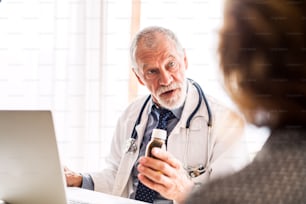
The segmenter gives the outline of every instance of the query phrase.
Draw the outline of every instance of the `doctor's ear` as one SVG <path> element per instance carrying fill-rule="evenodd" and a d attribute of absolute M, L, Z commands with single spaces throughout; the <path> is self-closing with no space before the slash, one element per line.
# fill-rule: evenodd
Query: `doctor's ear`
<path fill-rule="evenodd" d="M 137 68 L 132 68 L 133 71 L 138 80 L 141 85 L 145 85 L 143 81 L 139 75 L 138 70 L 135 69 Z"/>
<path fill-rule="evenodd" d="M 188 58 L 187 57 L 185 47 L 183 50 L 184 54 L 184 58 L 185 70 L 189 69 L 188 68 Z"/>

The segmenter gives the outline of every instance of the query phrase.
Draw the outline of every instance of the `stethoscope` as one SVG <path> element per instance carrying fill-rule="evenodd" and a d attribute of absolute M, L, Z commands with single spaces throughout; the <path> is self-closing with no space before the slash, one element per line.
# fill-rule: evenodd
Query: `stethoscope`
<path fill-rule="evenodd" d="M 209 142 L 212 128 L 213 124 L 212 123 L 212 115 L 210 107 L 208 102 L 203 91 L 198 83 L 191 79 L 188 79 L 191 83 L 197 90 L 199 97 L 199 99 L 197 105 L 186 121 L 186 129 L 187 141 L 189 141 L 189 130 L 191 121 L 196 113 L 199 109 L 203 100 L 205 103 L 208 115 L 208 120 L 207 124 L 208 128 L 207 137 L 207 161 L 205 166 L 201 164 L 192 167 L 188 166 L 184 167 L 188 173 L 190 177 L 194 178 L 206 172 L 207 170 L 210 173 L 210 148 Z M 134 126 L 131 136 L 127 141 L 126 146 L 126 153 L 131 152 L 131 153 L 135 153 L 137 151 L 137 147 L 136 140 L 138 136 L 137 135 L 136 127 L 140 124 L 143 113 L 143 112 L 151 97 L 151 95 L 149 95 L 142 106 Z M 187 164 L 188 145 L 188 143 L 186 143 L 184 163 Z"/>

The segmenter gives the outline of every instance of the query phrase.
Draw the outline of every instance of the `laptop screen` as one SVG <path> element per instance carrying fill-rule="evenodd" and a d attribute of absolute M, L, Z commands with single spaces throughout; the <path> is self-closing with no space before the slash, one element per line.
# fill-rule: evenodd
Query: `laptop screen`
<path fill-rule="evenodd" d="M 64 179 L 60 163 L 54 128 L 51 111 L 0 111 L 0 188 L 0 199 L 10 203 L 19 203 L 28 204 L 26 203 L 62 204 L 66 203 Z"/>

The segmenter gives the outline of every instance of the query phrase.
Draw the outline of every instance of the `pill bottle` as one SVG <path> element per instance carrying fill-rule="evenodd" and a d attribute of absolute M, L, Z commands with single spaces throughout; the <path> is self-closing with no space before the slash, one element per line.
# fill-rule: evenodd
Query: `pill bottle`
<path fill-rule="evenodd" d="M 146 150 L 145 156 L 152 157 L 154 158 L 151 152 L 154 147 L 163 148 L 161 149 L 166 149 L 165 141 L 167 136 L 167 131 L 162 129 L 153 129 L 152 136 L 151 134 L 151 139 L 147 145 Z"/>

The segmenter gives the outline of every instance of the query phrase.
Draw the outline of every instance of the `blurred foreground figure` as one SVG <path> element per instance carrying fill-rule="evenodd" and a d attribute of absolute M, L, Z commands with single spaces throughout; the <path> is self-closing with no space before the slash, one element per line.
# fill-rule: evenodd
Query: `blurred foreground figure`
<path fill-rule="evenodd" d="M 248 121 L 258 126 L 266 126 L 270 128 L 271 135 L 252 163 L 239 172 L 224 179 L 219 179 L 194 191 L 185 202 L 189 204 L 218 203 L 222 204 L 229 203 L 258 203 L 262 204 L 273 203 L 293 204 L 300 203 L 306 203 L 306 91 L 306 10 L 305 1 L 269 0 L 265 1 L 243 0 L 227 0 L 225 10 L 224 24 L 220 34 L 219 50 L 221 62 L 221 71 L 224 77 L 225 87 Z"/>

